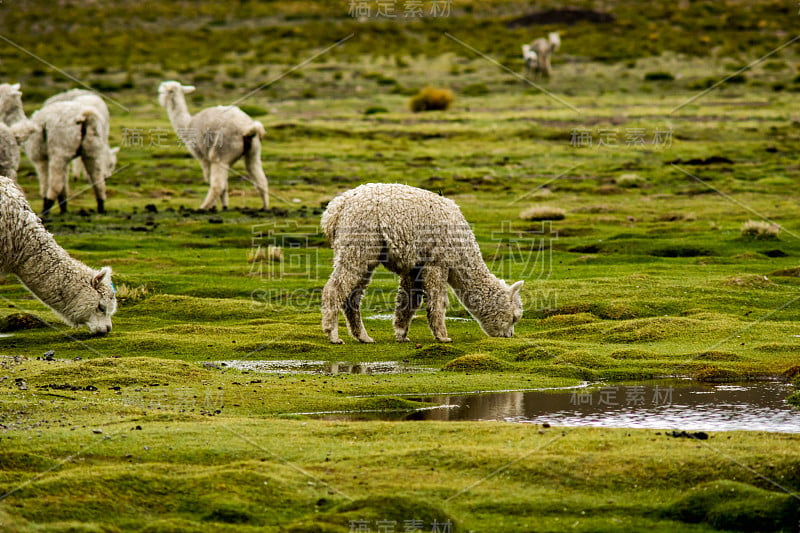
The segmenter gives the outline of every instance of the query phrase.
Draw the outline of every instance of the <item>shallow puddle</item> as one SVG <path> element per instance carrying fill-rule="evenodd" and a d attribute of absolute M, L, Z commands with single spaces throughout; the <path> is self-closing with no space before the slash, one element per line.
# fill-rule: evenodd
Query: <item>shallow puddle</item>
<path fill-rule="evenodd" d="M 566 391 L 525 391 L 416 397 L 415 399 L 432 402 L 442 408 L 416 411 L 403 416 L 404 420 L 474 421 L 495 420 L 525 423 L 548 423 L 554 426 L 671 429 L 695 431 L 722 431 L 743 430 L 794 433 L 800 433 L 800 411 L 787 404 L 784 399 L 795 389 L 790 385 L 776 382 L 712 385 L 678 381 L 678 382 L 621 384 Z M 339 415 L 335 418 L 365 419 L 364 415 L 353 413 L 348 416 Z M 384 416 L 371 415 L 370 418 L 398 419 L 397 414 Z"/>
<path fill-rule="evenodd" d="M 411 366 L 403 363 L 388 361 L 361 363 L 317 361 L 297 360 L 226 360 L 210 362 L 224 368 L 232 368 L 237 370 L 276 374 L 318 374 L 322 375 L 349 374 L 380 375 L 432 372 L 436 369 Z"/>

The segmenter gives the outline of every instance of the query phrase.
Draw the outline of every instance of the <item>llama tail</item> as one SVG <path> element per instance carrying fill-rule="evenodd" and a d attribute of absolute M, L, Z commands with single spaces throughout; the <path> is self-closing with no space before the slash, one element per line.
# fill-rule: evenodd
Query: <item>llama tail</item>
<path fill-rule="evenodd" d="M 262 123 L 258 121 L 253 121 L 250 127 L 243 133 L 243 153 L 247 156 L 252 156 L 254 153 L 253 147 L 258 147 L 258 157 L 260 157 L 260 140 L 265 136 L 265 129 Z"/>
<path fill-rule="evenodd" d="M 265 137 L 265 129 L 262 123 L 258 121 L 253 121 L 250 127 L 244 134 L 245 137 L 249 137 L 258 136 L 259 139 Z"/>
<path fill-rule="evenodd" d="M 321 227 L 329 242 L 333 245 L 335 238 L 336 231 L 338 224 L 338 219 L 345 204 L 346 200 L 343 196 L 337 196 L 327 204 L 328 205 L 321 218 Z"/>

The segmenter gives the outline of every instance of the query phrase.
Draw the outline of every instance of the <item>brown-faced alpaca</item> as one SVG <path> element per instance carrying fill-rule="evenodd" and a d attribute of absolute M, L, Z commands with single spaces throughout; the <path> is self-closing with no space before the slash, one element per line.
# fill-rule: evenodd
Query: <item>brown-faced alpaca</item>
<path fill-rule="evenodd" d="M 96 271 L 74 259 L 57 243 L 32 210 L 15 182 L 5 177 L 0 177 L 0 274 L 13 273 L 40 300 L 54 311 L 68 324 L 74 328 L 85 324 L 93 335 L 105 335 L 112 329 L 111 318 L 117 306 L 114 290 L 111 281 L 111 269 L 106 267 Z"/>
<path fill-rule="evenodd" d="M 261 140 L 265 133 L 263 125 L 251 118 L 236 106 L 219 106 L 203 110 L 193 116 L 189 114 L 184 95 L 194 91 L 195 87 L 182 85 L 175 81 L 164 81 L 159 88 L 159 102 L 167 111 L 170 121 L 178 136 L 186 146 L 193 157 L 200 163 L 204 178 L 210 185 L 207 195 L 200 209 L 211 209 L 219 199 L 224 210 L 228 208 L 228 169 L 243 156 L 249 180 L 254 184 L 260 195 L 263 209 L 267 209 L 269 205 L 267 179 L 263 171 L 260 158 L 261 148 Z"/>
<path fill-rule="evenodd" d="M 322 216 L 322 227 L 334 250 L 334 269 L 322 293 L 322 328 L 332 343 L 339 344 L 343 342 L 338 335 L 338 313 L 343 308 L 350 334 L 359 341 L 369 343 L 374 342 L 366 332 L 360 314 L 361 298 L 375 268 L 380 264 L 400 276 L 394 319 L 396 341 L 406 341 L 410 323 L 423 298 L 426 299 L 429 326 L 437 342 L 450 342 L 445 325 L 445 314 L 448 302 L 447 284 L 452 287 L 457 297 L 488 335 L 496 337 L 512 337 L 514 325 L 522 316 L 522 306 L 519 291 L 524 282 L 519 281 L 510 286 L 493 275 L 486 266 L 472 231 L 455 203 L 432 192 L 400 184 L 365 184 L 342 194 L 331 201 Z"/>

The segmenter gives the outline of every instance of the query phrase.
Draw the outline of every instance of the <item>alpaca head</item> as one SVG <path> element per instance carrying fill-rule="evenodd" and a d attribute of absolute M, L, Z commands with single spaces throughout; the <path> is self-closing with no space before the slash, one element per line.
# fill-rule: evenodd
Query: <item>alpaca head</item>
<path fill-rule="evenodd" d="M 92 335 L 104 335 L 110 332 L 112 328 L 111 319 L 117 308 L 115 290 L 111 281 L 111 268 L 104 267 L 98 271 L 94 271 L 89 284 L 81 289 L 72 302 L 67 311 L 68 315 L 63 317 L 74 327 L 86 325 Z"/>
<path fill-rule="evenodd" d="M 21 98 L 22 94 L 20 90 L 20 84 L 5 84 L 0 84 L 0 122 L 10 125 L 25 119 Z"/>
<path fill-rule="evenodd" d="M 523 57 L 525 61 L 530 63 L 536 61 L 538 56 L 536 52 L 532 50 L 529 44 L 522 45 Z"/>
<path fill-rule="evenodd" d="M 514 333 L 514 325 L 521 319 L 523 310 L 521 298 L 519 292 L 525 281 L 518 281 L 510 286 L 502 282 L 504 290 L 497 295 L 497 301 L 492 304 L 491 312 L 484 314 L 479 321 L 480 326 L 487 335 L 494 337 L 512 337 Z M 485 301 L 483 305 L 488 304 Z"/>
<path fill-rule="evenodd" d="M 554 52 L 559 49 L 561 43 L 560 36 L 558 32 L 551 32 L 548 36 L 548 40 L 551 45 L 551 50 Z"/>
<path fill-rule="evenodd" d="M 179 99 L 182 100 L 185 94 L 193 93 L 196 87 L 188 85 L 183 85 L 179 82 L 175 81 L 165 81 L 160 84 L 158 91 L 160 105 L 166 108 L 169 105 L 175 102 Z"/>

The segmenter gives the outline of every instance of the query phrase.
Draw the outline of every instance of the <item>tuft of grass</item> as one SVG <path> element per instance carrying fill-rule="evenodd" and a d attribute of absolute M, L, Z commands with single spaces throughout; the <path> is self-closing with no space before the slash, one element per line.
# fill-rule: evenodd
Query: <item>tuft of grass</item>
<path fill-rule="evenodd" d="M 509 365 L 505 362 L 491 355 L 483 353 L 475 353 L 462 356 L 447 362 L 442 369 L 449 371 L 463 372 L 474 371 L 500 371 L 508 369 Z"/>
<path fill-rule="evenodd" d="M 524 220 L 531 221 L 560 220 L 564 219 L 566 214 L 564 209 L 556 207 L 541 205 L 543 206 L 534 206 L 524 210 L 520 214 L 520 218 Z"/>
<path fill-rule="evenodd" d="M 411 98 L 409 104 L 410 108 L 413 112 L 436 111 L 440 111 L 449 109 L 454 99 L 453 93 L 448 89 L 444 89 L 427 86 L 422 89 L 415 95 Z"/>
<path fill-rule="evenodd" d="M 4 333 L 17 331 L 34 329 L 47 327 L 47 324 L 41 319 L 35 315 L 22 312 L 24 313 L 14 313 L 0 319 L 0 332 Z"/>
<path fill-rule="evenodd" d="M 742 224 L 741 231 L 742 236 L 754 239 L 765 240 L 777 239 L 781 228 L 776 224 L 763 221 L 759 221 L 751 219 Z"/>
<path fill-rule="evenodd" d="M 640 188 L 644 186 L 646 182 L 641 176 L 631 173 L 627 173 L 629 174 L 624 174 L 615 179 L 615 183 L 620 187 L 625 188 Z"/>
<path fill-rule="evenodd" d="M 124 283 L 121 283 L 116 286 L 116 299 L 122 304 L 136 303 L 145 299 L 150 295 L 150 291 L 146 286 L 142 285 L 134 287 Z"/>

